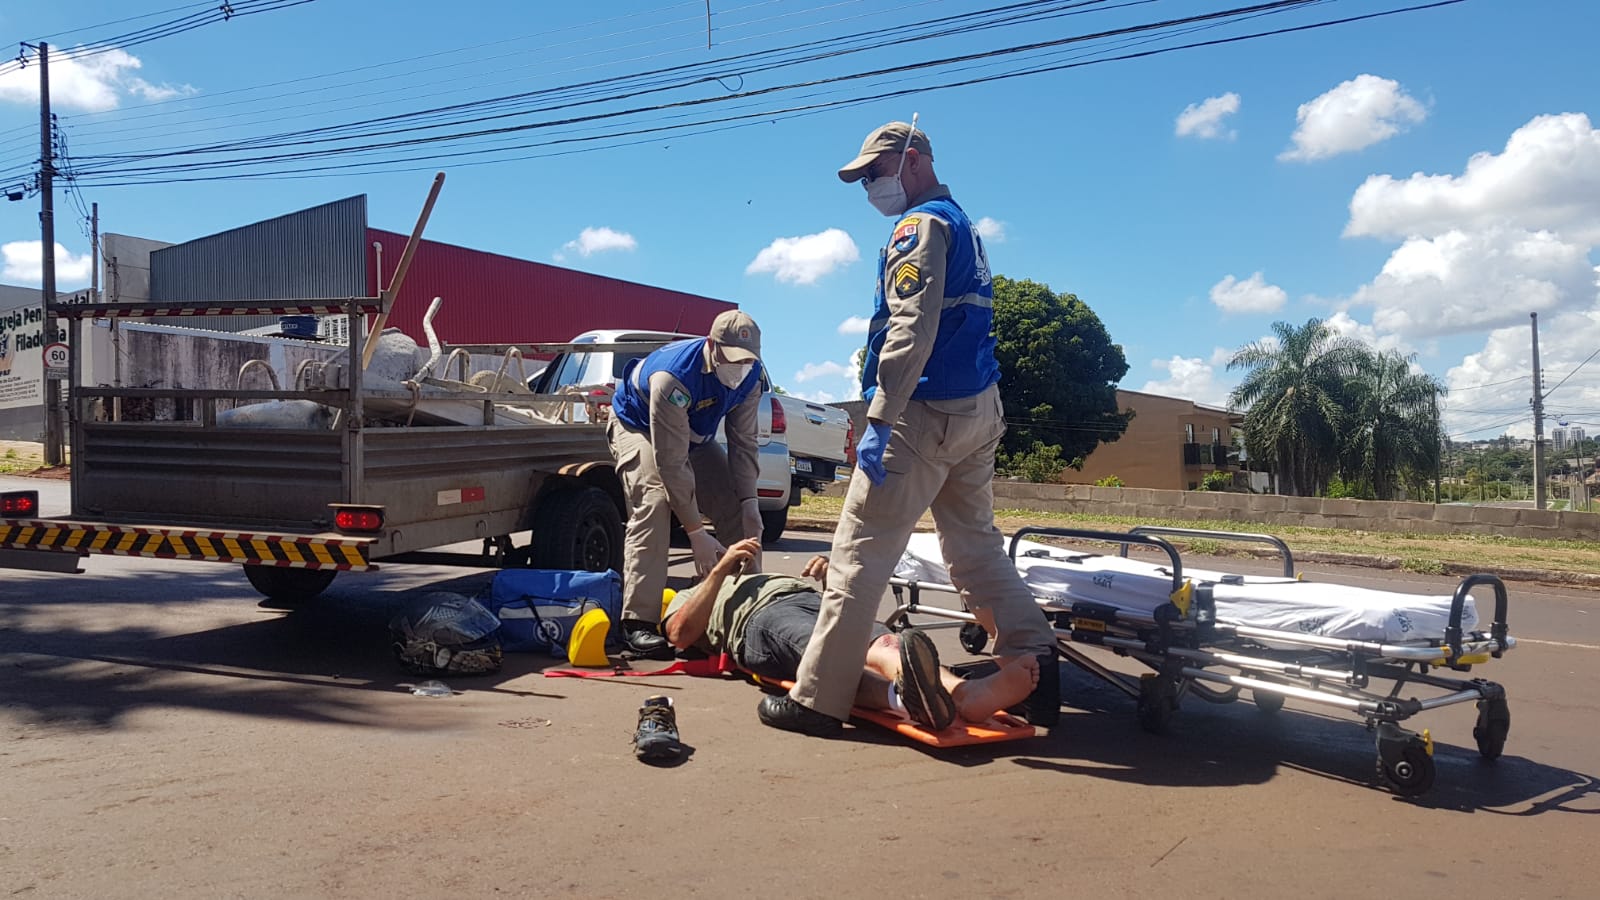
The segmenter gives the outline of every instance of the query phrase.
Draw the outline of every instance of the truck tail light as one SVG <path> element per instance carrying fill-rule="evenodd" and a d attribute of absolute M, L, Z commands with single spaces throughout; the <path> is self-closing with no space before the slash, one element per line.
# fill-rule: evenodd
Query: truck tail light
<path fill-rule="evenodd" d="M 853 467 L 856 463 L 856 454 L 854 425 L 853 416 L 847 425 L 847 431 L 845 441 L 845 457 L 848 464 Z"/>
<path fill-rule="evenodd" d="M 778 498 L 783 496 L 784 492 L 782 489 L 762 489 L 758 488 L 757 493 L 759 497 L 768 498 Z"/>
<path fill-rule="evenodd" d="M 771 410 L 771 423 L 770 430 L 772 434 L 785 434 L 787 429 L 786 414 L 778 398 L 775 396 L 770 398 Z"/>
<path fill-rule="evenodd" d="M 0 495 L 0 516 L 14 517 L 37 516 L 39 508 L 38 492 L 33 490 L 23 491 L 6 492 Z"/>
<path fill-rule="evenodd" d="M 338 531 L 349 533 L 376 533 L 382 531 L 384 524 L 384 511 L 382 506 L 334 505 L 334 524 Z"/>

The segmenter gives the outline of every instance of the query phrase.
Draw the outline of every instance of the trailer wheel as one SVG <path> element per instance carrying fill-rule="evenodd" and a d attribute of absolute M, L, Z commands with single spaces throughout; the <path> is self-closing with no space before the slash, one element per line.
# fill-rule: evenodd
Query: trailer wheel
<path fill-rule="evenodd" d="M 255 565 L 244 565 L 243 569 L 249 582 L 256 590 L 269 599 L 281 604 L 290 605 L 305 603 L 313 600 L 327 588 L 337 575 L 337 570 L 327 569 L 312 569 Z"/>
<path fill-rule="evenodd" d="M 1489 760 L 1498 759 L 1502 754 L 1509 731 L 1510 723 L 1508 704 L 1504 697 L 1498 697 L 1491 699 L 1478 701 L 1478 721 L 1472 731 L 1482 758 Z"/>
<path fill-rule="evenodd" d="M 1285 696 L 1274 692 L 1258 690 L 1253 690 L 1251 696 L 1256 707 L 1264 713 L 1273 714 L 1281 710 L 1285 704 Z"/>
<path fill-rule="evenodd" d="M 778 510 L 761 510 L 761 515 L 763 526 L 761 540 L 764 545 L 772 545 L 782 539 L 787 525 L 789 510 L 788 505 Z"/>
<path fill-rule="evenodd" d="M 553 495 L 543 501 L 540 518 L 533 531 L 530 559 L 534 568 L 601 572 L 611 569 L 620 571 L 622 567 L 624 530 L 620 515 L 610 495 L 600 488 L 586 486 L 569 489 Z"/>

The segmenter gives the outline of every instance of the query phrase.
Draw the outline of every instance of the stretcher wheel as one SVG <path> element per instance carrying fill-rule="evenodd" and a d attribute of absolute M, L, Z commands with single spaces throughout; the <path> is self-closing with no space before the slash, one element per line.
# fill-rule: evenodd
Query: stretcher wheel
<path fill-rule="evenodd" d="M 988 641 L 988 634 L 982 625 L 970 622 L 962 624 L 959 630 L 959 638 L 961 646 L 970 653 L 978 654 L 984 651 Z"/>
<path fill-rule="evenodd" d="M 1268 691 L 1252 690 L 1251 698 L 1258 709 L 1269 714 L 1274 714 L 1281 710 L 1285 703 L 1284 695 Z"/>
<path fill-rule="evenodd" d="M 1501 756 L 1509 731 L 1510 719 L 1507 701 L 1502 696 L 1490 699 L 1477 701 L 1478 717 L 1473 733 L 1481 756 L 1487 760 L 1495 760 Z"/>
<path fill-rule="evenodd" d="M 1380 750 L 1377 768 L 1381 780 L 1397 795 L 1407 797 L 1421 796 L 1432 787 L 1436 776 L 1436 765 L 1425 744 L 1420 738 L 1413 737 L 1400 750 L 1393 761 L 1386 760 Z"/>
<path fill-rule="evenodd" d="M 1155 734 L 1166 733 L 1172 716 L 1179 706 L 1176 685 L 1171 679 L 1160 675 L 1148 673 L 1140 677 L 1140 695 L 1137 707 L 1137 712 L 1140 725 L 1145 731 Z"/>

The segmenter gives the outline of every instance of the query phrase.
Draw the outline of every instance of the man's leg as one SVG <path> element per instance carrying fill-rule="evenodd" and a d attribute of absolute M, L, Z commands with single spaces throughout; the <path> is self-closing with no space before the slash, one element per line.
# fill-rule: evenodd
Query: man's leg
<path fill-rule="evenodd" d="M 714 442 L 708 442 L 694 448 L 688 456 L 695 476 L 697 503 L 705 514 L 710 517 L 719 542 L 728 548 L 741 539 L 761 536 L 743 534 L 742 510 L 735 495 L 727 455 L 721 446 Z"/>
<path fill-rule="evenodd" d="M 940 667 L 940 679 L 944 688 L 952 697 L 959 717 L 966 722 L 982 723 L 998 712 L 1024 700 L 1034 691 L 1039 679 L 1039 663 L 1035 657 L 1025 656 L 1011 659 L 997 671 L 982 678 L 962 679 L 948 668 Z M 869 645 L 866 663 L 867 673 L 877 676 L 875 681 L 886 685 L 899 681 L 902 671 L 902 657 L 898 636 L 883 629 L 883 633 Z M 858 696 L 857 705 L 881 708 L 886 704 L 881 700 L 876 704 L 865 702 Z M 868 684 L 864 676 L 863 687 Z"/>
<path fill-rule="evenodd" d="M 665 486 L 656 467 L 652 448 L 644 435 L 630 430 L 614 419 L 608 424 L 607 432 L 617 473 L 622 484 L 629 511 L 625 537 L 623 580 L 624 593 L 623 628 L 628 648 L 636 654 L 654 658 L 672 658 L 672 647 L 657 633 L 667 576 L 671 511 Z"/>
<path fill-rule="evenodd" d="M 1030 719 L 1037 724 L 1052 724 L 1059 710 L 1058 666 L 1055 662 L 1056 644 L 1053 629 L 1005 551 L 1003 537 L 994 523 L 993 486 L 995 452 L 1004 428 L 997 388 L 989 388 L 972 416 L 952 416 L 946 443 L 959 454 L 931 508 L 951 580 L 965 602 L 981 620 L 991 619 L 996 631 L 995 655 L 1004 659 L 1027 656 L 1038 659 L 1041 673 L 1038 712 L 1030 710 Z"/>
<path fill-rule="evenodd" d="M 853 474 L 835 535 L 821 612 L 790 697 L 802 707 L 839 720 L 847 718 L 854 695 L 872 626 L 894 568 L 917 521 L 943 483 L 945 468 L 930 450 L 936 450 L 943 434 L 942 416 L 914 401 L 894 428 L 884 462 L 888 474 L 882 485 L 874 485 L 859 469 Z"/>
<path fill-rule="evenodd" d="M 770 680 L 792 681 L 814 630 L 820 609 L 821 597 L 813 591 L 781 598 L 751 615 L 745 624 L 742 638 L 734 655 L 739 668 Z M 889 707 L 889 692 L 893 679 L 875 671 L 869 666 L 863 669 L 856 692 L 855 705 L 880 710 Z M 888 628 L 874 622 L 873 639 L 889 634 Z"/>

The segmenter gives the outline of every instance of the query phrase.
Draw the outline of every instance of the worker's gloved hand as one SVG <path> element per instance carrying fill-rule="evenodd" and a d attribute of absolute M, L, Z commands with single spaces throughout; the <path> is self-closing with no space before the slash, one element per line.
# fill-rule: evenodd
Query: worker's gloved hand
<path fill-rule="evenodd" d="M 764 526 L 757 498 L 750 498 L 743 501 L 741 505 L 742 528 L 744 537 L 748 539 L 753 538 L 759 540 L 763 534 Z M 761 571 L 761 555 L 758 551 L 750 562 L 746 563 L 745 574 L 754 574 Z"/>
<path fill-rule="evenodd" d="M 857 447 L 857 467 L 868 477 L 872 484 L 879 485 L 884 483 L 887 473 L 883 463 L 883 456 L 887 449 L 891 434 L 891 425 L 870 422 Z"/>
<path fill-rule="evenodd" d="M 694 556 L 695 566 L 697 576 L 705 576 L 712 568 L 720 557 L 727 550 L 703 527 L 695 531 L 689 532 L 688 536 Z"/>

